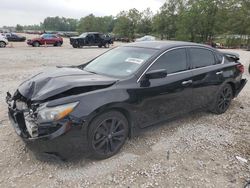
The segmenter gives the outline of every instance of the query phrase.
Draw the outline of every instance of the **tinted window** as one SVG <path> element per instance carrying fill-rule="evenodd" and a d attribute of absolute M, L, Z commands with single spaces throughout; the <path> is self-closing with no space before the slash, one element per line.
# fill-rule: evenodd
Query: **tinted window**
<path fill-rule="evenodd" d="M 223 55 L 218 53 L 217 54 L 217 64 L 218 64 L 222 63 L 223 59 Z"/>
<path fill-rule="evenodd" d="M 150 69 L 150 70 L 165 69 L 167 69 L 166 70 L 168 74 L 177 72 L 186 70 L 187 68 L 186 54 L 186 50 L 184 49 L 177 49 L 175 50 L 174 50 L 167 52 L 163 55 L 154 63 Z"/>
<path fill-rule="evenodd" d="M 191 48 L 190 51 L 190 60 L 193 67 L 194 68 L 198 68 L 207 66 L 215 64 L 215 59 L 213 54 L 214 53 L 210 51 L 210 50 L 194 48 Z"/>
<path fill-rule="evenodd" d="M 42 36 L 41 34 L 41 37 L 47 39 L 51 38 L 51 35 L 47 34 L 43 34 Z"/>

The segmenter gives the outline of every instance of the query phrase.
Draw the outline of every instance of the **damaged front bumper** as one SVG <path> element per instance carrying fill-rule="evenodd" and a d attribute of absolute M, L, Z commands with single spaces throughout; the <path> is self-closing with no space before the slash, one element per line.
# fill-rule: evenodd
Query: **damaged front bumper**
<path fill-rule="evenodd" d="M 73 151 L 71 150 L 76 147 L 79 153 L 79 149 L 85 150 L 86 146 L 84 141 L 86 130 L 85 131 L 84 121 L 78 119 L 73 117 L 66 117 L 58 121 L 54 122 L 40 124 L 36 122 L 34 118 L 32 120 L 32 115 L 33 113 L 31 109 L 19 110 L 17 107 L 16 102 L 8 92 L 6 99 L 8 106 L 8 111 L 9 119 L 12 125 L 16 132 L 22 139 L 26 143 L 27 147 L 36 152 L 43 153 L 59 153 L 64 156 L 72 155 Z"/>
<path fill-rule="evenodd" d="M 47 140 L 55 138 L 63 134 L 69 130 L 71 129 L 72 123 L 73 122 L 57 122 L 57 127 L 61 127 L 59 128 L 53 132 L 46 134 L 40 134 L 40 129 L 50 129 L 50 125 L 54 127 L 54 123 L 49 123 L 45 125 L 40 125 L 36 124 L 33 122 L 26 119 L 23 112 L 22 111 L 14 110 L 13 109 L 9 107 L 9 111 L 8 113 L 11 123 L 15 130 L 18 135 L 27 140 L 33 140 L 42 139 Z"/>

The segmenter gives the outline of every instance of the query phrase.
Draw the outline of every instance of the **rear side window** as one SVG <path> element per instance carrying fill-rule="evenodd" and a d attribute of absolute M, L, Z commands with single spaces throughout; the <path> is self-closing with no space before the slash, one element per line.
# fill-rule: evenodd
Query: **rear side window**
<path fill-rule="evenodd" d="M 215 63 L 215 58 L 213 52 L 209 50 L 197 48 L 192 48 L 189 50 L 190 54 L 190 61 L 194 69 L 195 68 L 205 67 L 207 66 L 214 65 Z"/>
<path fill-rule="evenodd" d="M 184 49 L 178 49 L 174 50 L 167 52 L 160 57 L 151 67 L 150 70 L 165 69 L 167 69 L 166 70 L 168 74 L 173 73 L 174 73 L 186 70 L 187 68 L 186 50 Z"/>
<path fill-rule="evenodd" d="M 218 64 L 222 63 L 223 59 L 223 55 L 218 53 L 217 54 L 217 64 Z"/>

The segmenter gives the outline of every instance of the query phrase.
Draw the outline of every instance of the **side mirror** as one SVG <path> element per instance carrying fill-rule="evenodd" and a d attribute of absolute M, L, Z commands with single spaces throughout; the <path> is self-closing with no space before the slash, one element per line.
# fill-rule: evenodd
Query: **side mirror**
<path fill-rule="evenodd" d="M 160 69 L 156 70 L 153 70 L 146 73 L 145 76 L 146 79 L 154 79 L 165 78 L 167 75 L 167 73 L 165 69 Z"/>

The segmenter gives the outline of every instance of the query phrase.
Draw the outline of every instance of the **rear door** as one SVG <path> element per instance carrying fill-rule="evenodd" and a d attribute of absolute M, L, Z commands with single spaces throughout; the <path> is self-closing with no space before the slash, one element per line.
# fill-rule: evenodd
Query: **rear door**
<path fill-rule="evenodd" d="M 93 34 L 88 34 L 86 38 L 86 45 L 91 46 L 95 44 L 95 38 Z"/>
<path fill-rule="evenodd" d="M 221 69 L 221 65 L 218 61 L 218 59 L 215 54 L 211 49 L 199 47 L 190 47 L 192 48 L 188 48 L 189 59 L 190 65 L 191 63 L 193 78 L 192 77 L 193 97 L 193 107 L 196 108 L 204 107 L 208 105 L 213 99 L 217 90 L 219 89 L 223 81 L 222 76 L 223 71 Z"/>
<path fill-rule="evenodd" d="M 94 37 L 94 41 L 95 45 L 99 45 L 101 43 L 101 39 L 100 34 L 95 34 Z"/>

